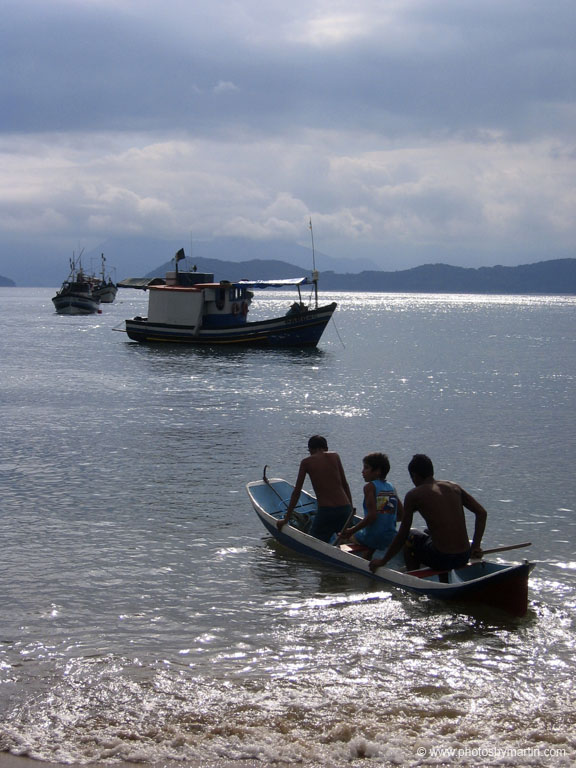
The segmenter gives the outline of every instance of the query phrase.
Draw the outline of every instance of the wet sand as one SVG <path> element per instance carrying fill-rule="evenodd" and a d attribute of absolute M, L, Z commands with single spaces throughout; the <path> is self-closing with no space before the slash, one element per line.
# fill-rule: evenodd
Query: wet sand
<path fill-rule="evenodd" d="M 65 764 L 50 762 L 40 761 L 27 757 L 19 757 L 6 752 L 0 752 L 0 768 L 88 768 L 112 768 L 116 766 L 120 768 L 262 768 L 262 763 L 258 761 L 214 761 L 194 763 L 177 761 L 167 761 L 153 764 L 145 763 L 134 763 L 124 762 L 112 763 L 108 762 L 104 763 L 75 764 L 69 763 Z"/>
<path fill-rule="evenodd" d="M 6 752 L 0 752 L 0 768 L 42 768 L 42 766 L 51 767 L 49 766 L 58 767 L 63 766 L 63 764 L 57 763 L 52 763 L 40 761 L 26 757 L 19 757 Z M 76 768 L 77 764 L 68 764 L 68 768 Z M 128 768 L 129 765 L 136 765 L 134 764 L 123 764 Z M 95 766 L 97 764 L 91 764 Z"/>

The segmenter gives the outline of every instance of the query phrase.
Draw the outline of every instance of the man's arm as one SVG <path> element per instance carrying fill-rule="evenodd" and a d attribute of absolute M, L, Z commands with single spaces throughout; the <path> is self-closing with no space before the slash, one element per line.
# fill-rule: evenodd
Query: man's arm
<path fill-rule="evenodd" d="M 353 506 L 352 497 L 351 491 L 347 480 L 341 460 L 339 455 L 337 455 L 337 460 L 340 473 L 342 486 L 349 500 L 350 505 Z"/>
<path fill-rule="evenodd" d="M 461 489 L 463 506 L 475 515 L 475 525 L 472 543 L 471 544 L 471 555 L 474 557 L 482 557 L 481 543 L 486 524 L 487 516 L 487 512 L 481 504 L 465 490 Z"/>
<path fill-rule="evenodd" d="M 366 510 L 366 516 L 355 525 L 341 532 L 343 535 L 350 536 L 354 535 L 355 533 L 373 523 L 376 519 L 378 514 L 376 504 L 376 495 L 374 486 L 371 482 L 364 485 L 364 498 Z"/>
<path fill-rule="evenodd" d="M 405 499 L 401 524 L 399 529 L 394 539 L 391 543 L 384 557 L 379 559 L 375 559 L 371 560 L 369 566 L 371 571 L 374 571 L 388 562 L 397 554 L 401 551 L 407 539 L 411 529 L 414 511 L 413 503 L 410 497 L 410 491 Z"/>
<path fill-rule="evenodd" d="M 401 522 L 403 518 L 404 508 L 403 504 L 400 498 L 395 491 L 395 495 L 397 500 L 397 511 L 396 516 L 397 522 Z"/>
<path fill-rule="evenodd" d="M 307 472 L 306 461 L 305 459 L 301 461 L 295 486 L 290 498 L 287 510 L 283 519 L 278 520 L 276 525 L 279 530 L 288 522 L 291 515 L 300 498 L 300 494 L 302 490 Z"/>

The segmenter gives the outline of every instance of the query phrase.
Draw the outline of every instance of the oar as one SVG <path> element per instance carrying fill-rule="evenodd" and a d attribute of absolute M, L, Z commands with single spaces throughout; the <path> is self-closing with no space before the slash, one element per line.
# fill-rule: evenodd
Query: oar
<path fill-rule="evenodd" d="M 270 482 L 266 476 L 266 470 L 268 465 L 265 465 L 263 472 L 263 480 L 279 499 L 286 507 L 287 510 L 288 506 L 288 502 L 282 498 L 275 488 Z"/>
<path fill-rule="evenodd" d="M 263 480 L 283 503 L 288 507 L 288 502 L 284 499 L 283 499 L 270 482 L 266 476 L 266 470 L 268 465 L 265 465 L 263 473 Z M 316 505 L 316 499 L 312 497 L 310 501 L 303 502 L 299 501 L 295 508 L 302 508 L 306 506 Z"/>
<path fill-rule="evenodd" d="M 488 554 L 505 551 L 514 550 L 514 549 L 523 548 L 531 546 L 531 542 L 526 542 L 524 543 L 520 543 L 512 545 L 503 546 L 489 549 L 483 549 L 482 551 L 483 555 Z"/>
<path fill-rule="evenodd" d="M 337 547 L 340 543 L 342 538 L 342 532 L 346 530 L 354 517 L 356 512 L 355 508 L 353 508 L 345 523 L 341 530 L 341 534 L 337 537 L 333 545 L 333 546 Z"/>
<path fill-rule="evenodd" d="M 524 542 L 526 543 L 521 543 L 482 550 L 482 557 L 486 554 L 512 550 L 531 546 L 531 542 Z M 422 568 L 410 571 L 405 572 L 410 575 L 418 575 L 424 571 L 432 569 Z M 435 571 L 436 574 L 449 573 L 448 569 L 443 571 Z"/>

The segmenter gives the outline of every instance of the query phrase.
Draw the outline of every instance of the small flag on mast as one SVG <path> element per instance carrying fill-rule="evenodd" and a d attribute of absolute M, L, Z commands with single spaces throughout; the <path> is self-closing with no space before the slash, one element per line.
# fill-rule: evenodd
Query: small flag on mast
<path fill-rule="evenodd" d="M 182 248 L 175 254 L 175 258 L 176 262 L 178 262 L 183 259 L 185 258 L 185 253 L 183 248 Z"/>

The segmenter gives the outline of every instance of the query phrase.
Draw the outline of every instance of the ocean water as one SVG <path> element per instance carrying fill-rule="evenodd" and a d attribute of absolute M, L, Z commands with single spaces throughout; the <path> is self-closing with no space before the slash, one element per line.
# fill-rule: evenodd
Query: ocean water
<path fill-rule="evenodd" d="M 131 762 L 190 765 L 342 766 L 515 765 L 572 766 L 576 760 L 575 643 L 576 571 L 575 448 L 576 297 L 324 294 L 340 306 L 316 351 L 221 350 L 139 346 L 114 330 L 124 318 L 145 313 L 146 296 L 125 290 L 96 317 L 56 316 L 48 289 L 0 290 L 0 500 L 0 750 L 60 763 Z M 362 455 L 379 449 L 390 454 L 392 480 L 403 494 L 411 488 L 406 466 L 415 451 L 430 454 L 439 477 L 459 482 L 490 511 L 484 547 L 531 541 L 533 546 L 498 557 L 535 560 L 528 616 L 515 620 L 489 610 L 437 603 L 312 563 L 270 541 L 251 509 L 244 485 L 263 474 L 294 480 L 310 434 L 321 433 L 342 457 L 358 508 L 362 502 Z M 254 317 L 284 311 L 291 294 L 258 294 Z"/>

